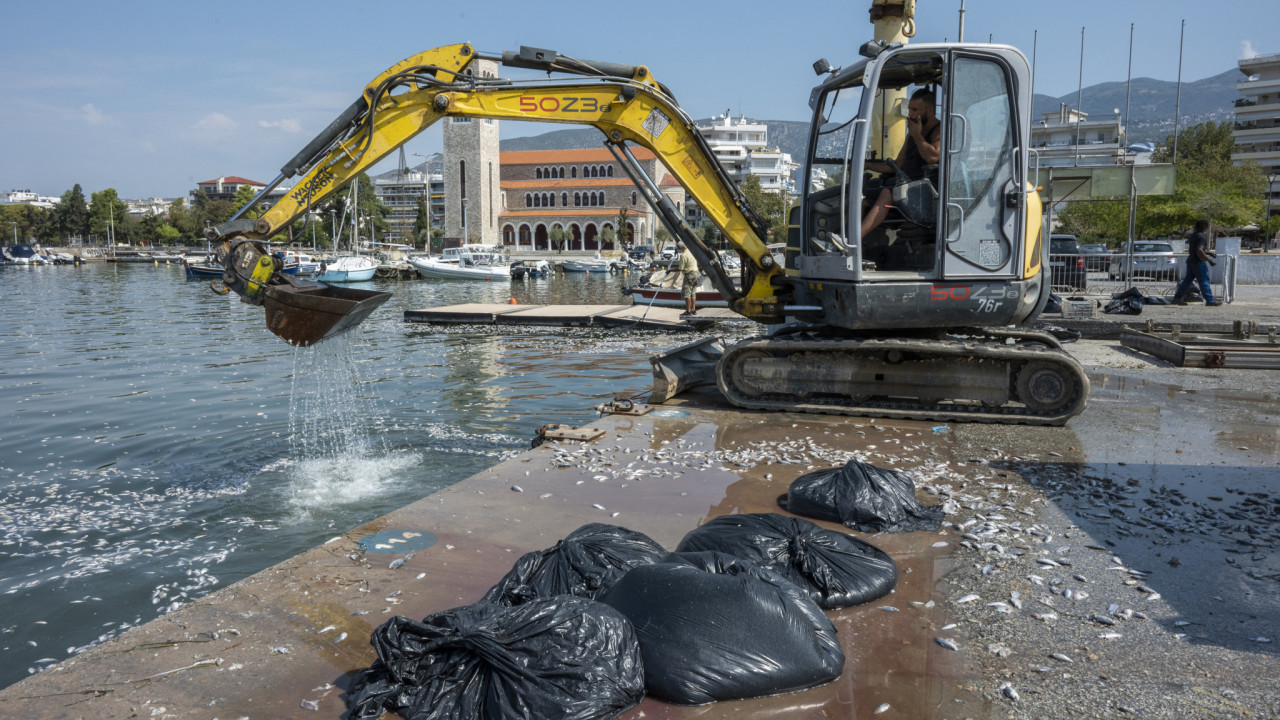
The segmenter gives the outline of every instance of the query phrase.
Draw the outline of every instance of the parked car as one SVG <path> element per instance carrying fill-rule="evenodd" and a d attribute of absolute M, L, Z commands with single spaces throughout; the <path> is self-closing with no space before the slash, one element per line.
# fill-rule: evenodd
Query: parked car
<path fill-rule="evenodd" d="M 1107 270 L 1109 263 L 1109 255 L 1110 251 L 1106 245 L 1101 243 L 1090 243 L 1081 245 L 1081 249 L 1085 259 L 1085 266 L 1088 271 L 1103 271 Z"/>
<path fill-rule="evenodd" d="M 664 261 L 674 260 L 679 254 L 675 245 L 667 245 L 662 249 L 661 258 Z"/>
<path fill-rule="evenodd" d="M 1124 243 L 1112 257 L 1107 271 L 1109 280 L 1122 280 L 1141 277 L 1159 281 L 1178 281 L 1181 275 L 1181 256 L 1175 252 L 1172 244 L 1165 241 L 1135 241 L 1133 245 L 1132 258 L 1128 257 L 1128 242 Z"/>
<path fill-rule="evenodd" d="M 1069 235 L 1051 235 L 1050 240 L 1050 256 L 1051 286 L 1064 287 L 1076 290 L 1084 290 L 1087 285 L 1087 273 L 1084 256 L 1080 245 L 1075 236 Z"/>
<path fill-rule="evenodd" d="M 637 261 L 646 262 L 653 258 L 653 247 L 640 245 L 641 246 L 634 246 L 627 252 L 630 258 Z"/>

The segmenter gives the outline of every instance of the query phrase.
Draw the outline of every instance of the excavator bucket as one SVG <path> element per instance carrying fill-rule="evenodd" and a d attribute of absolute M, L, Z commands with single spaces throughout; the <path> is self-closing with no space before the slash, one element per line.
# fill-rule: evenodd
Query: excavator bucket
<path fill-rule="evenodd" d="M 267 328 L 293 346 L 309 346 L 328 338 L 338 335 L 357 326 L 374 310 L 391 297 L 391 293 L 356 289 L 295 280 L 291 284 L 273 285 L 265 287 L 263 295 Z"/>

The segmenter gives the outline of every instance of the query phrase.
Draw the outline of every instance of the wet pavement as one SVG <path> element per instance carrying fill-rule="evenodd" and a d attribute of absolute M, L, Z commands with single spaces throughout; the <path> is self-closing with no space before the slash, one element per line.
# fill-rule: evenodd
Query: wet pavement
<path fill-rule="evenodd" d="M 688 708 L 647 699 L 622 718 L 816 717 L 847 718 L 1273 717 L 1279 714 L 1280 564 L 1273 553 L 1280 540 L 1280 387 L 1273 370 L 1177 369 L 1103 339 L 1068 345 L 1089 371 L 1094 389 L 1086 411 L 1063 428 L 949 424 L 739 412 L 710 395 L 692 394 L 638 417 L 608 416 L 593 424 L 608 433 L 594 444 L 549 443 L 173 612 L 0 692 L 6 714 L 31 718 L 232 718 L 341 717 L 352 677 L 374 660 L 368 634 L 393 614 L 416 618 L 477 600 L 524 552 L 548 547 L 589 521 L 614 523 L 645 533 L 668 549 L 705 520 L 728 513 L 772 512 L 794 477 L 853 459 L 911 472 L 924 504 L 945 503 L 949 511 L 941 531 L 861 536 L 888 552 L 900 566 L 896 591 L 866 606 L 830 612 L 848 658 L 843 676 L 827 686 L 776 697 Z"/>

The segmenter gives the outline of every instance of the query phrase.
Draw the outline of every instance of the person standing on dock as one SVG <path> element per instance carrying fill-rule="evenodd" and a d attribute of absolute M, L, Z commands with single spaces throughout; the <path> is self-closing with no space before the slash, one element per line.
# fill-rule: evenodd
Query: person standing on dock
<path fill-rule="evenodd" d="M 696 292 L 699 281 L 699 268 L 693 255 L 682 241 L 677 241 L 677 248 L 680 252 L 678 269 L 682 274 L 682 296 L 687 310 L 680 317 L 696 315 Z"/>

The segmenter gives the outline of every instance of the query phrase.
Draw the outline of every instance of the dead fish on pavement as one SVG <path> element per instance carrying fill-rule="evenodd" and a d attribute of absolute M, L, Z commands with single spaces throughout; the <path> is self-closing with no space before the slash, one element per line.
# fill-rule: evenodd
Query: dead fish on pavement
<path fill-rule="evenodd" d="M 958 651 L 958 646 L 952 640 L 945 638 L 938 637 L 934 639 L 937 644 L 949 650 Z"/>
<path fill-rule="evenodd" d="M 963 596 L 954 601 L 958 604 L 962 604 L 981 599 L 978 594 L 971 593 Z"/>
<path fill-rule="evenodd" d="M 1002 693 L 1011 700 L 1015 701 L 1015 702 L 1020 700 L 1020 695 L 1011 685 L 1006 683 L 1000 686 Z"/>
<path fill-rule="evenodd" d="M 1049 655 L 1053 659 L 1060 662 L 1070 663 L 1074 662 L 1070 657 L 1064 654 L 1058 653 L 1053 653 Z"/>
<path fill-rule="evenodd" d="M 873 714 L 879 714 L 883 713 L 887 711 L 891 708 L 891 704 L 885 703 L 880 705 L 875 709 Z"/>

